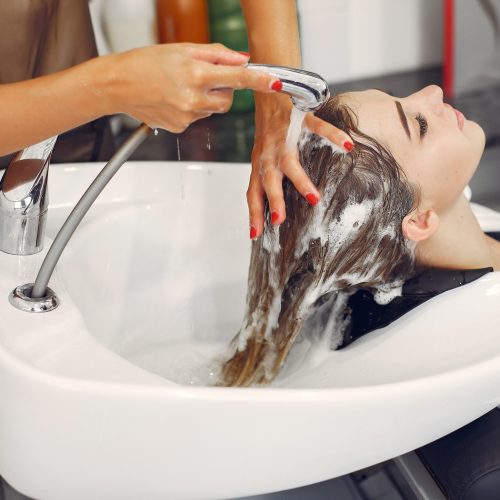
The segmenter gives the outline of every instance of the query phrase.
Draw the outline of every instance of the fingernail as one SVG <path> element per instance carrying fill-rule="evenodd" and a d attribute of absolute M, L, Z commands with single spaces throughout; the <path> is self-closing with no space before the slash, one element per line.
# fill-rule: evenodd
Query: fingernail
<path fill-rule="evenodd" d="M 348 141 L 346 141 L 343 143 L 343 147 L 349 152 L 354 148 L 354 144 Z"/>
<path fill-rule="evenodd" d="M 256 238 L 257 232 L 256 228 L 252 225 L 251 227 L 250 225 L 250 239 L 252 239 L 252 240 Z"/>
<path fill-rule="evenodd" d="M 278 92 L 282 90 L 282 86 L 283 86 L 281 81 L 279 80 L 275 80 L 271 85 L 271 89 L 274 91 Z"/>
<path fill-rule="evenodd" d="M 250 58 L 250 53 L 242 51 L 239 51 L 239 53 L 248 58 Z"/>
<path fill-rule="evenodd" d="M 311 206 L 315 206 L 318 203 L 319 199 L 317 196 L 312 193 L 308 193 L 305 197 L 306 197 L 306 199 Z"/>
<path fill-rule="evenodd" d="M 279 215 L 278 212 L 274 211 L 272 211 L 271 216 L 271 220 L 273 224 L 276 224 L 279 219 Z"/>

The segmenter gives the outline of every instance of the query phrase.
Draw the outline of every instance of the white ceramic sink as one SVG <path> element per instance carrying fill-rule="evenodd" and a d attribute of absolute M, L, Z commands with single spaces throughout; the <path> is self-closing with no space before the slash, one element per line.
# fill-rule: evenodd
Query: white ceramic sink
<path fill-rule="evenodd" d="M 70 242 L 50 284 L 62 302 L 54 312 L 35 315 L 15 310 L 8 302 L 7 295 L 17 285 L 33 281 L 43 256 L 17 257 L 0 253 L 0 475 L 25 495 L 46 500 L 131 499 L 221 499 L 285 489 L 332 478 L 410 451 L 458 428 L 496 406 L 500 401 L 500 273 L 490 273 L 476 282 L 433 299 L 386 328 L 370 334 L 342 350 L 305 358 L 300 373 L 289 372 L 276 387 L 243 389 L 189 386 L 188 368 L 204 358 L 195 348 L 214 352 L 236 333 L 243 311 L 249 250 L 245 194 L 249 170 L 248 164 L 127 163 L 107 187 Z M 50 175 L 50 206 L 46 248 L 75 202 L 97 173 L 102 164 L 53 165 Z M 489 230 L 495 219 L 489 214 Z"/>

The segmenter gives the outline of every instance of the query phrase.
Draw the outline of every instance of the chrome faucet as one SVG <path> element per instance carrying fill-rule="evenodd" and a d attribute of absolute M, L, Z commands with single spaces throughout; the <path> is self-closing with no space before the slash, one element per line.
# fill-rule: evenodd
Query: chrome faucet
<path fill-rule="evenodd" d="M 50 157 L 56 141 L 57 135 L 44 141 L 28 147 L 16 154 L 8 166 L 0 183 L 0 250 L 7 253 L 17 255 L 28 255 L 36 253 L 43 249 L 43 239 L 48 207 L 48 199 L 47 186 Z"/>
<path fill-rule="evenodd" d="M 317 74 L 299 69 L 282 66 L 248 63 L 247 68 L 267 73 L 280 79 L 283 85 L 281 92 L 289 95 L 295 107 L 306 112 L 313 111 L 321 106 L 330 96 L 328 85 L 324 79 Z"/>

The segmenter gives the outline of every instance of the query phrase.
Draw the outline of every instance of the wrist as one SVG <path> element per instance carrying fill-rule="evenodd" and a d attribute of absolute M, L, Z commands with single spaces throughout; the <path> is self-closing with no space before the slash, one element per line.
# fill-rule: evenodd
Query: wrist
<path fill-rule="evenodd" d="M 281 94 L 260 94 L 255 98 L 256 104 L 255 120 L 256 130 L 255 140 L 262 140 L 269 136 L 285 138 L 290 124 L 290 116 L 292 105 L 291 100 L 288 96 Z"/>
<path fill-rule="evenodd" d="M 91 110 L 97 117 L 119 113 L 123 111 L 120 99 L 120 94 L 119 90 L 120 86 L 119 69 L 119 54 L 113 54 L 95 58 L 79 65 L 80 77 L 79 82 L 83 88 L 86 95 L 86 99 Z"/>
<path fill-rule="evenodd" d="M 272 94 L 255 94 L 256 118 L 259 119 L 267 119 L 275 121 L 277 120 L 289 122 L 291 110 L 293 105 L 289 96 L 283 94 L 276 93 Z"/>

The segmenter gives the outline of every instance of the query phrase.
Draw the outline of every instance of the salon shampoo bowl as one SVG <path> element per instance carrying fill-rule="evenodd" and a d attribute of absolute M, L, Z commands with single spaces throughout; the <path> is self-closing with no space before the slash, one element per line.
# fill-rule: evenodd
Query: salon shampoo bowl
<path fill-rule="evenodd" d="M 44 253 L 31 256 L 0 255 L 0 474 L 21 493 L 45 500 L 131 499 L 221 499 L 281 490 L 332 478 L 413 450 L 470 422 L 500 404 L 500 273 L 489 273 L 472 284 L 445 293 L 423 304 L 386 328 L 373 332 L 342 350 L 307 358 L 300 373 L 284 378 L 276 388 L 223 388 L 191 386 L 173 382 L 191 362 L 182 346 L 227 342 L 237 331 L 243 312 L 249 251 L 245 195 L 250 166 L 237 164 L 133 162 L 126 164 L 101 195 L 72 239 L 50 284 L 62 303 L 53 313 L 29 314 L 10 306 L 7 296 L 17 285 L 33 281 L 44 254 L 63 221 L 102 164 L 53 165 L 50 175 L 50 207 Z"/>

